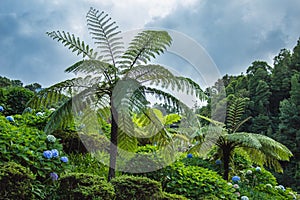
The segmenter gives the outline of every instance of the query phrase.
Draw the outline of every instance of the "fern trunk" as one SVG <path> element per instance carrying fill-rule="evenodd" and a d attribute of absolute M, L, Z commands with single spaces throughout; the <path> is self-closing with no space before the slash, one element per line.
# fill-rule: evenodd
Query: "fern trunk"
<path fill-rule="evenodd" d="M 231 152 L 230 148 L 226 147 L 222 149 L 223 153 L 223 164 L 224 162 L 223 168 L 224 166 L 223 179 L 227 181 L 228 181 L 229 172 L 229 168 L 230 156 Z"/>
<path fill-rule="evenodd" d="M 111 127 L 111 135 L 110 142 L 111 140 L 110 147 L 110 162 L 108 176 L 108 181 L 109 181 L 115 177 L 116 160 L 117 156 L 117 147 L 118 141 L 117 142 L 118 131 L 118 127 L 117 120 L 118 116 L 116 111 L 115 110 L 114 106 L 112 104 L 111 109 L 111 122 L 112 120 Z"/>

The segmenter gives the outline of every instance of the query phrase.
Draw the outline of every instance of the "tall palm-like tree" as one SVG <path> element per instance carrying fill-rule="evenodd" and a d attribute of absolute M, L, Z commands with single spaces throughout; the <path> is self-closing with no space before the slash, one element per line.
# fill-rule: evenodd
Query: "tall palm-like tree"
<path fill-rule="evenodd" d="M 215 121 L 202 116 L 199 116 L 204 119 L 208 120 L 213 124 L 214 128 L 207 130 L 218 132 L 218 138 L 216 141 L 217 151 L 214 157 L 220 158 L 223 162 L 223 178 L 228 181 L 229 171 L 229 166 L 232 161 L 235 149 L 239 148 L 244 151 L 247 152 L 252 161 L 258 165 L 262 166 L 265 165 L 269 167 L 273 167 L 278 173 L 283 171 L 279 161 L 288 161 L 292 154 L 290 150 L 285 146 L 269 137 L 259 134 L 242 132 L 238 132 L 239 128 L 250 118 L 245 119 L 241 121 L 244 110 L 245 103 L 247 100 L 247 98 L 233 97 L 228 107 L 226 120 L 225 124 L 220 122 Z M 193 150 L 197 149 L 197 146 L 192 149 Z M 208 132 L 206 135 L 210 133 Z"/>
<path fill-rule="evenodd" d="M 109 113 L 111 118 L 110 149 L 110 161 L 108 177 L 109 182 L 115 176 L 115 172 L 117 153 L 117 147 L 130 151 L 136 144 L 136 138 L 131 134 L 126 134 L 135 130 L 132 121 L 133 112 L 139 113 L 145 111 L 148 104 L 147 95 L 151 95 L 164 100 L 171 105 L 188 112 L 188 108 L 176 97 L 163 90 L 166 89 L 171 89 L 183 92 L 191 93 L 200 99 L 204 99 L 205 95 L 197 83 L 188 78 L 173 75 L 170 71 L 160 65 L 152 64 L 147 64 L 151 59 L 165 51 L 167 47 L 171 45 L 172 40 L 168 33 L 164 31 L 158 31 L 148 30 L 138 33 L 131 42 L 125 51 L 118 27 L 107 14 L 91 8 L 86 15 L 88 29 L 96 46 L 100 51 L 96 52 L 77 37 L 67 32 L 59 31 L 47 32 L 48 36 L 60 42 L 78 55 L 82 55 L 83 59 L 66 69 L 65 72 L 72 73 L 80 73 L 84 76 L 58 83 L 40 92 L 31 100 L 30 105 L 37 107 L 53 105 L 55 103 L 62 102 L 58 108 L 52 115 L 45 129 L 46 132 L 51 132 L 56 129 L 65 126 L 78 116 L 79 113 L 89 110 L 85 116 L 88 116 L 91 110 L 100 110 L 109 107 Z"/>

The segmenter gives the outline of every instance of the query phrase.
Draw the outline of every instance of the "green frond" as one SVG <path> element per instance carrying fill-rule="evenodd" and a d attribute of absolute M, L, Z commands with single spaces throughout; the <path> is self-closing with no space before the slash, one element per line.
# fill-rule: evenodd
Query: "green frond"
<path fill-rule="evenodd" d="M 164 119 L 164 124 L 167 125 L 171 125 L 179 121 L 180 121 L 181 117 L 180 115 L 176 114 L 169 114 L 165 116 Z"/>
<path fill-rule="evenodd" d="M 149 64 L 151 65 L 140 65 L 135 67 L 131 69 L 126 72 L 125 77 L 131 78 L 136 80 L 142 84 L 146 84 L 147 83 L 151 85 L 159 86 L 166 89 L 170 89 L 175 90 L 179 92 L 184 92 L 184 93 L 193 95 L 202 100 L 206 99 L 206 95 L 205 94 L 197 83 L 188 78 L 175 76 L 167 69 L 162 66 L 158 65 L 153 65 Z"/>
<path fill-rule="evenodd" d="M 226 139 L 230 141 L 238 141 L 238 147 L 242 147 L 249 155 L 252 161 L 257 164 L 262 166 L 265 165 L 274 168 L 277 172 L 282 172 L 282 168 L 279 161 L 288 161 L 292 155 L 291 151 L 287 147 L 280 143 L 266 136 L 260 134 L 246 133 L 235 133 L 227 135 Z"/>
<path fill-rule="evenodd" d="M 75 34 L 70 34 L 69 32 L 65 33 L 64 31 L 60 32 L 61 31 L 53 31 L 51 32 L 47 32 L 45 33 L 53 39 L 54 40 L 58 40 L 56 41 L 60 42 L 70 49 L 73 52 L 77 52 L 77 56 L 78 55 L 82 54 L 83 58 L 86 57 L 93 59 L 97 57 L 97 52 L 93 52 L 95 51 L 87 45 L 85 45 L 84 41 L 81 41 L 78 36 L 77 38 L 73 35 Z"/>
<path fill-rule="evenodd" d="M 75 120 L 74 116 L 78 115 L 79 113 L 88 109 L 92 106 L 92 102 L 96 101 L 95 100 L 94 93 L 95 92 L 93 88 L 88 88 L 75 95 L 74 95 L 67 100 L 52 113 L 50 118 L 45 128 L 45 133 L 50 133 L 55 130 L 59 128 L 63 128 L 71 124 Z"/>
<path fill-rule="evenodd" d="M 269 137 L 259 134 L 254 134 L 257 139 L 258 139 L 262 146 L 262 147 L 260 150 L 265 154 L 269 156 L 267 157 L 273 158 L 278 160 L 287 161 L 289 160 L 291 156 L 293 156 L 292 152 L 284 145 L 276 141 Z"/>
<path fill-rule="evenodd" d="M 73 114 L 72 109 L 72 99 L 70 98 L 69 100 L 64 102 L 61 106 L 52 113 L 50 118 L 44 130 L 46 134 L 50 134 L 51 133 L 59 128 L 62 128 L 67 126 L 73 122 L 74 122 Z"/>
<path fill-rule="evenodd" d="M 223 128 L 225 125 L 224 123 L 216 121 L 207 117 L 197 114 L 198 117 L 207 121 L 211 123 L 216 126 L 218 126 Z"/>
<path fill-rule="evenodd" d="M 89 59 L 91 60 L 83 60 L 76 63 L 66 69 L 65 72 L 71 73 L 70 72 L 76 73 L 81 72 L 87 74 L 91 73 L 96 74 L 102 74 L 107 73 L 105 74 L 110 74 L 115 71 L 113 66 L 99 60 L 95 60 Z"/>
<path fill-rule="evenodd" d="M 187 112 L 191 111 L 185 104 L 178 99 L 172 95 L 168 93 L 161 90 L 149 87 L 146 87 L 144 86 L 145 93 L 151 95 L 160 100 L 162 100 L 169 105 L 174 107 L 176 109 L 182 112 Z"/>
<path fill-rule="evenodd" d="M 61 103 L 72 96 L 76 91 L 80 91 L 87 88 L 91 88 L 96 89 L 90 86 L 98 82 L 99 77 L 95 77 L 87 76 L 84 78 L 80 77 L 60 82 L 48 88 L 46 88 L 42 90 L 38 93 L 29 101 L 27 105 L 33 108 L 39 108 L 42 106 L 46 107 L 50 107 L 54 105 L 57 105 Z"/>
<path fill-rule="evenodd" d="M 225 140 L 232 143 L 235 146 L 240 146 L 252 148 L 261 149 L 262 147 L 262 146 L 259 140 L 257 139 L 256 134 L 240 132 L 239 133 L 235 133 L 229 134 L 224 135 Z"/>
<path fill-rule="evenodd" d="M 126 66 L 126 69 L 130 69 L 135 66 L 134 65 L 142 63 L 146 64 L 149 61 L 157 55 L 159 55 L 165 51 L 167 47 L 171 45 L 172 40 L 168 33 L 165 31 L 157 31 L 147 30 L 137 34 L 131 42 L 128 48 L 124 54 L 122 58 L 126 60 L 122 63 Z"/>
<path fill-rule="evenodd" d="M 95 41 L 95 43 L 100 50 L 101 54 L 101 58 L 97 58 L 105 62 L 111 62 L 112 65 L 116 67 L 116 64 L 121 56 L 123 52 L 123 42 L 121 42 L 122 37 L 119 37 L 120 31 L 117 31 L 118 27 L 115 22 L 112 22 L 110 17 L 106 14 L 103 12 L 101 12 L 91 7 L 86 16 L 88 28 L 92 37 Z"/>
<path fill-rule="evenodd" d="M 118 134 L 118 147 L 122 149 L 124 151 L 135 152 L 135 151 L 137 148 L 138 143 L 137 138 L 132 135 L 131 134 L 127 132 L 122 130 L 123 129 L 119 129 Z"/>
<path fill-rule="evenodd" d="M 242 116 L 244 112 L 245 105 L 247 98 L 244 98 L 236 97 L 232 99 L 232 101 L 228 107 L 227 114 L 226 124 L 229 131 L 229 132 L 233 132 L 235 129 L 236 131 L 238 126 L 239 128 L 239 124 Z"/>

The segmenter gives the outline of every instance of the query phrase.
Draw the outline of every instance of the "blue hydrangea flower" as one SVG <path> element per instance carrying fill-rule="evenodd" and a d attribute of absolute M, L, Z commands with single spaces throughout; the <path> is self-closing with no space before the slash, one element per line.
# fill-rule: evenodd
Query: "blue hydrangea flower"
<path fill-rule="evenodd" d="M 0 106 L 0 112 L 3 112 L 4 110 L 3 106 Z"/>
<path fill-rule="evenodd" d="M 14 118 L 11 116 L 7 116 L 6 119 L 10 122 L 14 122 Z"/>
<path fill-rule="evenodd" d="M 47 150 L 43 152 L 43 156 L 48 159 L 51 159 L 53 155 L 52 156 L 52 151 L 48 150 Z"/>
<path fill-rule="evenodd" d="M 242 195 L 241 200 L 248 200 L 250 199 L 246 196 L 243 196 Z"/>
<path fill-rule="evenodd" d="M 53 143 L 56 141 L 56 137 L 52 135 L 47 135 L 47 141 Z"/>
<path fill-rule="evenodd" d="M 260 167 L 256 167 L 256 171 L 259 172 L 261 171 L 261 168 Z"/>
<path fill-rule="evenodd" d="M 193 156 L 191 153 L 187 155 L 187 158 L 192 158 Z"/>
<path fill-rule="evenodd" d="M 55 158 L 59 156 L 59 153 L 57 149 L 53 149 L 52 151 L 51 149 L 52 157 Z"/>
<path fill-rule="evenodd" d="M 68 158 L 64 156 L 60 158 L 61 161 L 65 163 L 69 162 L 68 161 Z"/>
<path fill-rule="evenodd" d="M 214 162 L 218 165 L 221 165 L 222 161 L 221 160 L 217 160 Z"/>
<path fill-rule="evenodd" d="M 54 181 L 58 180 L 58 176 L 57 173 L 53 172 L 50 173 L 50 178 Z"/>
<path fill-rule="evenodd" d="M 237 182 L 240 181 L 240 177 L 238 176 L 233 176 L 232 179 L 233 182 Z"/>

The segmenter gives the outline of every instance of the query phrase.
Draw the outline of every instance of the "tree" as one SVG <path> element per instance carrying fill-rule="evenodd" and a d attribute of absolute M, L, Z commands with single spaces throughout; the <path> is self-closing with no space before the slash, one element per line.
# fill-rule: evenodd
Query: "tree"
<path fill-rule="evenodd" d="M 242 120 L 241 118 L 243 114 L 246 98 L 235 97 L 237 98 L 233 98 L 228 107 L 226 123 L 224 124 L 210 120 L 213 124 L 218 125 L 212 130 L 221 132 L 215 135 L 220 135 L 216 143 L 217 148 L 217 152 L 214 156 L 222 160 L 223 162 L 223 179 L 228 180 L 229 171 L 229 167 L 233 157 L 235 149 L 239 148 L 248 153 L 253 162 L 261 166 L 266 165 L 273 168 L 277 171 L 282 172 L 282 168 L 278 160 L 288 160 L 293 155 L 288 148 L 282 144 L 266 136 L 258 134 L 243 132 L 238 132 L 240 126 L 249 119 Z"/>
<path fill-rule="evenodd" d="M 39 92 L 31 102 L 34 106 L 44 105 L 59 101 L 57 94 L 68 93 L 70 98 L 66 101 L 53 113 L 45 130 L 47 132 L 69 123 L 74 117 L 74 113 L 87 110 L 96 110 L 108 106 L 110 107 L 111 125 L 110 142 L 110 163 L 108 177 L 109 182 L 115 175 L 115 170 L 117 154 L 117 147 L 130 151 L 136 144 L 136 139 L 130 134 L 125 134 L 134 131 L 132 120 L 133 113 L 140 113 L 147 109 L 148 102 L 147 95 L 152 95 L 161 99 L 179 109 L 183 112 L 188 112 L 188 109 L 180 100 L 168 93 L 154 86 L 158 86 L 163 89 L 175 89 L 178 91 L 192 93 L 200 99 L 204 99 L 205 96 L 199 85 L 190 79 L 182 77 L 174 76 L 170 71 L 159 65 L 147 64 L 152 58 L 164 52 L 167 47 L 171 45 L 171 38 L 167 32 L 161 31 L 146 30 L 136 35 L 129 45 L 128 49 L 124 51 L 118 27 L 105 13 L 91 8 L 87 14 L 87 25 L 96 45 L 100 50 L 100 55 L 78 38 L 67 32 L 54 31 L 47 33 L 50 37 L 62 43 L 71 50 L 79 55 L 83 55 L 83 59 L 65 70 L 67 73 L 83 73 L 84 77 L 75 78 L 58 83 Z"/>
<path fill-rule="evenodd" d="M 299 191 L 300 187 L 299 188 L 300 180 L 299 170 L 300 164 L 300 93 L 299 89 L 300 85 L 300 73 L 295 73 L 291 79 L 291 85 L 290 98 L 284 100 L 280 102 L 280 109 L 278 130 L 275 136 L 276 139 L 279 140 L 291 150 L 294 155 L 290 163 L 283 163 L 283 167 L 286 173 L 282 175 L 277 175 L 280 181 L 285 184 L 289 184 L 293 188 Z"/>
<path fill-rule="evenodd" d="M 24 110 L 26 107 L 27 102 L 34 96 L 34 93 L 31 91 L 22 87 L 15 87 L 11 86 L 4 91 L 5 97 L 5 113 L 8 115 L 21 114 Z"/>
<path fill-rule="evenodd" d="M 38 83 L 34 83 L 27 85 L 24 87 L 34 92 L 37 92 L 41 90 L 42 86 Z"/>

